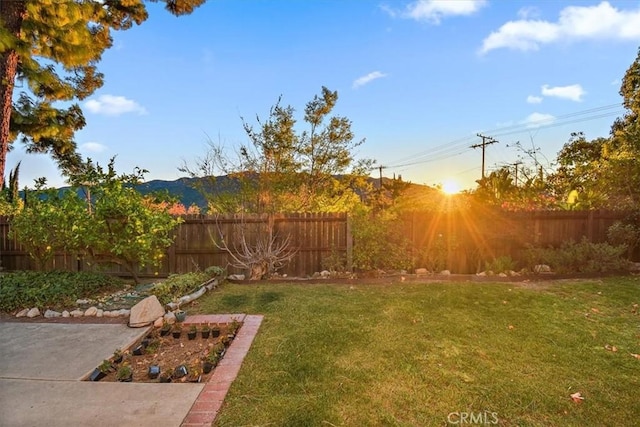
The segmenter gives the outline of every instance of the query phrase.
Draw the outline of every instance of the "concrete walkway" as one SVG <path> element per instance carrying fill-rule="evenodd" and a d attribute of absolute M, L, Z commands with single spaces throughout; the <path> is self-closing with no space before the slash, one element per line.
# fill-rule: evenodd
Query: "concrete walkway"
<path fill-rule="evenodd" d="M 200 411 L 207 410 L 209 426 L 219 409 L 233 377 L 222 394 L 218 393 L 215 400 L 215 409 L 203 401 L 210 393 L 204 393 L 206 384 L 183 383 L 179 384 L 92 382 L 82 381 L 101 361 L 110 357 L 116 348 L 125 349 L 145 334 L 149 328 L 132 329 L 120 324 L 84 324 L 16 323 L 0 323 L 0 426 L 67 426 L 71 425 L 96 426 L 176 426 L 197 424 L 193 410 Z M 247 329 L 242 340 L 234 340 L 229 351 L 234 347 L 242 352 L 242 359 L 248 350 L 262 318 L 256 324 Z M 234 362 L 235 374 L 240 369 L 241 359 L 237 358 Z"/>

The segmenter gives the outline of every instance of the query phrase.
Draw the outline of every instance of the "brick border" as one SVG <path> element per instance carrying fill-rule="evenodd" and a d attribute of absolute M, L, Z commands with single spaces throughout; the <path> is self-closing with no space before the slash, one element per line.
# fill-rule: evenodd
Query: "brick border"
<path fill-rule="evenodd" d="M 188 316 L 183 323 L 187 325 L 205 323 L 229 323 L 233 320 L 244 322 L 223 358 L 214 370 L 213 374 L 200 393 L 182 423 L 180 427 L 210 427 L 220 410 L 225 397 L 232 383 L 235 379 L 256 335 L 263 319 L 262 315 L 229 314 L 231 315 L 200 315 Z"/>

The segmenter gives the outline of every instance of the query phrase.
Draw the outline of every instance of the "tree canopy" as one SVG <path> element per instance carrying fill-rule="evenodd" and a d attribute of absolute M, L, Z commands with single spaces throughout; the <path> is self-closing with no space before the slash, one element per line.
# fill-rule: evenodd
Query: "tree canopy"
<path fill-rule="evenodd" d="M 73 101 L 85 99 L 104 83 L 104 76 L 96 68 L 104 51 L 112 45 L 111 30 L 125 30 L 147 19 L 148 14 L 143 0 L 13 0 L 0 2 L 0 177 L 5 176 L 6 156 L 14 141 L 19 140 L 26 145 L 28 152 L 50 153 L 63 169 L 72 169 L 80 163 L 73 134 L 86 125 L 80 106 Z M 155 2 L 162 1 L 169 12 L 175 15 L 189 14 L 206 0 L 149 0 Z M 22 89 L 18 95 L 14 94 L 16 80 L 20 82 Z"/>
<path fill-rule="evenodd" d="M 350 121 L 345 117 L 331 115 L 338 98 L 338 93 L 323 87 L 321 93 L 306 104 L 303 131 L 298 132 L 294 107 L 281 105 L 281 99 L 272 107 L 266 120 L 256 117 L 256 125 L 241 119 L 249 141 L 238 148 L 237 158 L 233 158 L 221 146 L 211 143 L 209 153 L 196 161 L 195 168 L 185 164 L 180 170 L 194 176 L 207 176 L 213 179 L 217 173 L 228 175 L 237 184 L 231 188 L 213 193 L 203 189 L 208 198 L 210 212 L 255 212 L 259 213 L 292 212 L 345 211 L 359 199 L 354 189 L 362 185 L 368 171 L 369 161 L 355 161 L 354 150 L 365 140 L 355 140 Z"/>

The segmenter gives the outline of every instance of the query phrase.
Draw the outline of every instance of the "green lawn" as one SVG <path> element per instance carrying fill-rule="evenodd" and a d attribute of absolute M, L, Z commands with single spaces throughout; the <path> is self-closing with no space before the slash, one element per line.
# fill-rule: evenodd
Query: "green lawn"
<path fill-rule="evenodd" d="M 469 413 L 490 423 L 497 420 L 499 425 L 522 425 L 577 426 L 598 425 L 625 426 L 640 423 L 640 361 L 629 353 L 640 353 L 640 313 L 634 312 L 633 303 L 640 304 L 640 279 L 631 277 L 535 284 L 494 284 L 458 283 L 373 285 L 289 284 L 223 285 L 219 290 L 204 297 L 188 313 L 226 313 L 241 312 L 265 315 L 262 327 L 225 402 L 215 426 L 431 426 L 460 421 L 458 413 Z M 579 391 L 586 400 L 575 404 L 569 396 Z M 616 346 L 617 352 L 605 349 L 605 345 Z"/>

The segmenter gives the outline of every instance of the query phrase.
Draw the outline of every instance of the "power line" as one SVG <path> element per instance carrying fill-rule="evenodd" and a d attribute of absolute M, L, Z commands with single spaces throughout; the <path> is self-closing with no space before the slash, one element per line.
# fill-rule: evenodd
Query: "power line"
<path fill-rule="evenodd" d="M 525 123 L 497 128 L 491 131 L 495 136 L 504 136 L 519 133 L 533 129 L 543 129 L 550 128 L 602 118 L 611 116 L 618 115 L 624 111 L 619 104 L 611 104 L 590 109 L 567 114 L 555 117 L 553 122 L 545 125 L 551 119 L 546 119 Z M 387 165 L 386 168 L 397 168 L 417 165 L 445 159 L 459 155 L 467 150 L 466 145 L 474 136 L 466 136 L 407 157 L 402 158 Z M 563 120 L 603 111 L 610 110 L 615 107 L 617 111 L 611 111 L 570 120 Z M 428 155 L 430 157 L 421 161 L 416 159 Z M 410 162 L 402 163 L 409 160 L 414 160 Z"/>

